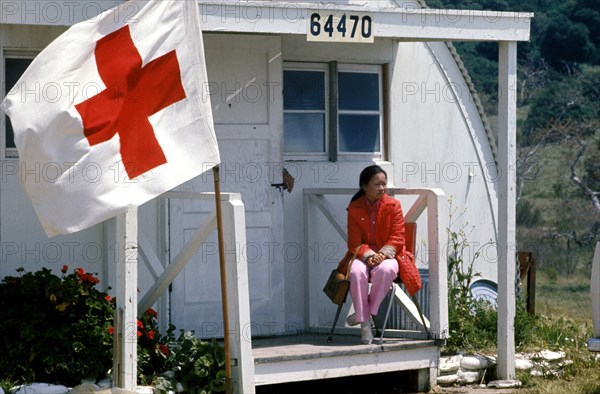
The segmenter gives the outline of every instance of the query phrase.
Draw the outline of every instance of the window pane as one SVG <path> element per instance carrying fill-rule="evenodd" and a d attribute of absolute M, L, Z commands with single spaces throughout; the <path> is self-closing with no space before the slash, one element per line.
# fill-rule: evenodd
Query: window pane
<path fill-rule="evenodd" d="M 339 72 L 339 110 L 362 110 L 379 111 L 379 78 L 378 74 L 368 73 Z"/>
<path fill-rule="evenodd" d="M 317 152 L 325 152 L 325 116 L 321 113 L 286 113 L 284 116 L 284 150 L 288 153 Z"/>
<path fill-rule="evenodd" d="M 324 72 L 314 71 L 284 71 L 284 109 L 289 110 L 325 110 L 325 88 L 324 84 L 325 78 Z"/>
<path fill-rule="evenodd" d="M 379 132 L 380 120 L 378 115 L 340 115 L 339 120 L 339 148 L 340 152 L 380 152 Z"/>
<path fill-rule="evenodd" d="M 5 59 L 6 69 L 6 75 L 5 82 L 6 80 L 5 91 L 7 94 L 14 86 L 18 81 L 21 76 L 25 71 L 32 61 L 32 59 L 12 59 L 9 58 Z M 6 148 L 15 148 L 13 127 L 7 115 L 6 118 Z"/>

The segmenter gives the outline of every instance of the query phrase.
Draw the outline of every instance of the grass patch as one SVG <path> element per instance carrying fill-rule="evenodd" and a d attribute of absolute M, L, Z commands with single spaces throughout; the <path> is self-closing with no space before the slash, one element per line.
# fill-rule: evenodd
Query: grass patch
<path fill-rule="evenodd" d="M 591 322 L 590 277 L 580 273 L 569 277 L 563 275 L 559 275 L 552 269 L 539 271 L 537 278 L 536 305 L 536 314 L 544 316 L 560 316 L 569 319 L 583 319 Z"/>

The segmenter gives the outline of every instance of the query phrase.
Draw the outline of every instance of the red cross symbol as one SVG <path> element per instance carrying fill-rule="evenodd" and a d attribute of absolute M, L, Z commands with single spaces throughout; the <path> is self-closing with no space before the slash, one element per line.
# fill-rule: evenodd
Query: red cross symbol
<path fill-rule="evenodd" d="M 118 134 L 120 139 L 120 154 L 129 179 L 133 179 L 167 162 L 165 155 L 156 137 L 148 117 L 187 97 L 181 82 L 179 63 L 174 50 L 150 62 L 142 68 L 142 59 L 131 37 L 128 25 L 100 39 L 96 44 L 95 53 L 98 72 L 107 89 L 97 95 L 75 106 L 82 118 L 84 127 L 84 133 L 91 147 L 107 141 Z"/>

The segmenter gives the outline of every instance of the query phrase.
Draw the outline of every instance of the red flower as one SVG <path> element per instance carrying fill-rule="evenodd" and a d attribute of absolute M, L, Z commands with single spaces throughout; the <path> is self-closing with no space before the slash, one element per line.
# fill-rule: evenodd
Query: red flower
<path fill-rule="evenodd" d="M 76 270 L 75 268 L 75 273 L 80 277 L 84 275 L 85 275 L 85 270 L 82 268 L 77 268 Z"/>
<path fill-rule="evenodd" d="M 147 337 L 152 340 L 153 340 L 155 336 L 155 331 L 153 330 L 151 330 L 147 332 Z"/>
<path fill-rule="evenodd" d="M 106 295 L 105 298 L 105 300 L 109 302 L 112 301 L 112 297 L 110 295 Z"/>
<path fill-rule="evenodd" d="M 142 336 L 142 334 L 138 329 L 137 334 L 137 336 L 138 338 Z"/>
<path fill-rule="evenodd" d="M 152 317 L 156 318 L 158 315 L 156 311 L 151 308 L 149 308 L 146 310 L 146 314 Z"/>
<path fill-rule="evenodd" d="M 109 334 L 112 335 L 113 335 L 114 331 L 114 327 L 112 326 L 111 325 L 108 329 Z"/>
<path fill-rule="evenodd" d="M 85 273 L 83 281 L 86 281 L 93 285 L 100 283 L 98 278 L 93 276 L 94 275 L 86 274 Z"/>
<path fill-rule="evenodd" d="M 144 325 L 142 321 L 138 320 L 137 321 L 137 326 L 140 328 L 144 328 Z"/>
<path fill-rule="evenodd" d="M 67 272 L 68 271 L 68 267 L 67 265 L 63 265 L 62 269 L 61 270 L 61 271 L 63 274 Z"/>
<path fill-rule="evenodd" d="M 168 347 L 166 345 L 162 344 L 157 344 L 157 346 L 160 352 L 167 356 L 169 355 L 170 351 Z"/>

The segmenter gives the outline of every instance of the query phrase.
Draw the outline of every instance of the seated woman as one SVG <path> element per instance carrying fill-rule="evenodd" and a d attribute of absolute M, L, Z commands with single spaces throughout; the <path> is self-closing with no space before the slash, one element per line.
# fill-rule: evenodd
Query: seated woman
<path fill-rule="evenodd" d="M 360 324 L 363 343 L 368 344 L 372 343 L 373 339 L 371 328 L 371 316 L 377 314 L 381 303 L 395 278 L 399 275 L 399 259 L 405 252 L 405 229 L 403 212 L 399 201 L 387 195 L 387 173 L 381 168 L 375 164 L 364 169 L 360 174 L 359 181 L 360 190 L 354 195 L 348 207 L 348 247 L 350 251 L 355 251 L 358 246 L 362 245 L 358 251 L 356 259 L 352 262 L 349 275 L 350 283 L 350 294 L 354 305 L 355 313 L 349 316 L 346 321 L 349 326 Z M 369 281 L 372 285 L 369 294 Z"/>

